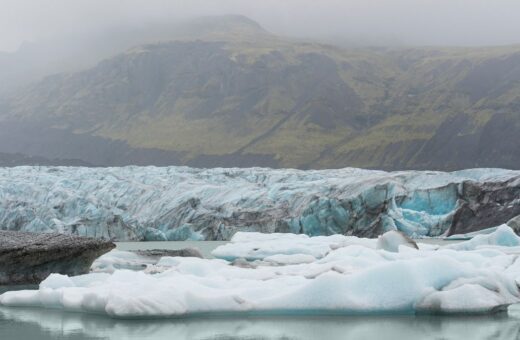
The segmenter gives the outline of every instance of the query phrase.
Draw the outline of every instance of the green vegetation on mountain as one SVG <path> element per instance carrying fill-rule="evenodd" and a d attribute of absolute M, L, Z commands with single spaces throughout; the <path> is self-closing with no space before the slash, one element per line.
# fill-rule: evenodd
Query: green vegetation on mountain
<path fill-rule="evenodd" d="M 520 128 L 520 46 L 488 48 L 344 49 L 328 45 L 294 41 L 277 37 L 263 30 L 258 24 L 241 17 L 226 17 L 195 21 L 190 34 L 180 35 L 175 40 L 137 46 L 82 72 L 50 76 L 11 96 L 0 108 L 0 119 L 5 123 L 26 124 L 70 132 L 69 136 L 83 136 L 125 142 L 130 148 L 157 150 L 175 153 L 176 164 L 204 166 L 262 165 L 284 167 L 325 168 L 350 166 L 393 169 L 416 168 L 450 169 L 479 166 L 520 168 L 520 148 L 514 147 Z M 60 154 L 43 155 L 49 157 L 82 158 L 78 150 L 68 150 L 64 140 Z M 27 152 L 21 145 L 15 152 Z M 127 164 L 136 163 L 129 155 Z"/>

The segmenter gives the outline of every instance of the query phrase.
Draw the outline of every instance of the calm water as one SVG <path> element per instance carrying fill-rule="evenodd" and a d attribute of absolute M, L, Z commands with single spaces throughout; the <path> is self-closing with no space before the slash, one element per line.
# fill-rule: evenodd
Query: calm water
<path fill-rule="evenodd" d="M 334 316 L 324 317 L 220 318 L 204 319 L 191 318 L 174 320 L 115 320 L 100 316 L 34 309 L 0 307 L 0 339 L 44 340 L 49 339 L 160 339 L 188 340 L 234 339 L 238 340 L 263 339 L 303 339 L 307 340 L 364 339 L 397 339 L 401 340 L 434 339 L 466 339 L 470 340 L 489 339 L 520 339 L 520 308 L 511 306 L 509 314 L 473 317 L 421 316 L 347 317 Z"/>
<path fill-rule="evenodd" d="M 434 339 L 469 339 L 473 340 L 488 339 L 520 339 L 520 305 L 510 307 L 509 312 L 491 316 L 359 316 L 283 317 L 260 317 L 192 318 L 161 320 L 115 320 L 103 316 L 75 313 L 64 313 L 58 310 L 0 307 L 0 339 L 42 340 L 51 339 L 114 339 L 118 340 L 131 339 L 218 340 L 227 339 L 241 340 L 264 339 L 303 339 L 307 340 L 362 339 L 397 339 L 401 340 Z M 131 243 L 124 242 L 117 245 L 120 250 L 149 249 L 177 249 L 185 247 L 197 247 L 207 256 L 221 242 L 163 242 Z"/>
<path fill-rule="evenodd" d="M 229 243 L 225 241 L 186 241 L 176 242 L 172 241 L 162 242 L 158 242 L 116 242 L 117 249 L 126 251 L 139 250 L 164 249 L 173 250 L 185 248 L 196 248 L 200 250 L 203 255 L 207 258 L 212 258 L 211 251 L 217 247 L 224 244 Z"/>

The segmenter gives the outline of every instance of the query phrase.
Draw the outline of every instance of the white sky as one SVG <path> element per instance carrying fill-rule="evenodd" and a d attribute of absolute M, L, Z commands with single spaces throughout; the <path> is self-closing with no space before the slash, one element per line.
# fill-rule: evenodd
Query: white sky
<path fill-rule="evenodd" d="M 180 19 L 203 15 L 234 14 L 243 14 L 259 22 L 268 29 L 276 33 L 302 37 L 343 37 L 371 41 L 396 41 L 411 45 L 492 45 L 520 43 L 520 0 L 0 0 L 0 50 L 15 50 L 23 41 L 37 41 L 71 34 L 97 32 L 119 26 Z"/>

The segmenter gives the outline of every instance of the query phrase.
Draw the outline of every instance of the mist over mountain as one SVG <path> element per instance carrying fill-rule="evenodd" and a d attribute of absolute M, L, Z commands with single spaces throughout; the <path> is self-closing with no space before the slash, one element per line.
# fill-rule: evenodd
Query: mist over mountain
<path fill-rule="evenodd" d="M 278 35 L 302 38 L 348 41 L 361 46 L 386 46 L 398 43 L 405 46 L 490 46 L 520 43 L 518 14 L 520 10 L 520 3 L 516 0 L 394 0 L 390 1 L 372 0 L 267 0 L 259 1 L 225 0 L 212 1 L 202 0 L 40 0 L 3 0 L 0 15 L 0 51 L 15 51 L 22 42 L 41 42 L 47 40 L 57 40 L 72 36 L 83 37 L 90 35 L 111 35 L 113 31 L 148 27 L 160 24 L 165 25 L 204 16 L 219 16 L 227 14 L 239 14 L 261 23 L 266 29 Z"/>
<path fill-rule="evenodd" d="M 239 16 L 230 15 L 221 17 L 209 17 L 197 19 L 168 21 L 146 24 L 129 24 L 111 28 L 105 31 L 96 30 L 53 37 L 37 42 L 24 42 L 15 52 L 0 52 L 0 96 L 5 96 L 26 85 L 52 74 L 68 72 L 75 72 L 93 67 L 100 61 L 106 58 L 112 57 L 134 46 L 142 44 L 155 42 L 188 39 L 196 39 L 200 36 L 215 35 L 227 25 L 237 25 L 234 30 L 241 31 Z M 228 22 L 226 18 L 233 19 Z"/>
<path fill-rule="evenodd" d="M 205 17 L 166 27 L 150 27 L 143 30 L 122 32 L 116 35 L 68 47 L 65 52 L 51 55 L 57 66 L 49 69 L 49 58 L 42 64 L 36 57 L 26 65 L 46 65 L 41 73 L 62 72 L 39 80 L 37 73 L 6 91 L 0 102 L 0 152 L 16 153 L 53 159 L 78 159 L 91 165 L 186 165 L 206 167 L 225 166 L 256 166 L 314 168 L 361 167 L 391 169 L 454 169 L 472 167 L 520 168 L 520 150 L 514 146 L 520 129 L 520 46 L 476 48 L 396 48 L 342 47 L 281 37 L 267 31 L 254 21 L 242 16 Z M 23 69 L 20 57 L 10 61 Z M 16 67 L 6 66 L 16 80 Z M 89 53 L 84 59 L 78 58 L 88 49 Z M 59 62 L 58 55 L 71 63 Z"/>

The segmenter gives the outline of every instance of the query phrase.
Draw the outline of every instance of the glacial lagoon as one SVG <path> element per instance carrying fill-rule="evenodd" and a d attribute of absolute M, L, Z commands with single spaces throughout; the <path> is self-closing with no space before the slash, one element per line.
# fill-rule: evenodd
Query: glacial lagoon
<path fill-rule="evenodd" d="M 449 315 L 380 315 L 348 316 L 344 315 L 260 316 L 239 317 L 235 316 L 221 317 L 189 317 L 169 319 L 136 319 L 128 320 L 108 318 L 102 315 L 69 312 L 36 308 L 17 308 L 0 307 L 0 339 L 25 339 L 29 340 L 64 339 L 152 339 L 201 340 L 232 339 L 239 340 L 266 339 L 310 339 L 397 339 L 401 340 L 414 339 L 456 339 L 465 338 L 474 340 L 485 339 L 520 339 L 520 305 L 512 305 L 507 312 L 490 315 Z M 130 243 L 118 243 L 119 250 L 168 249 L 176 249 L 192 246 L 198 247 L 205 256 L 210 256 L 211 251 L 222 242 L 152 242 Z M 430 240 L 430 243 L 444 244 L 446 241 Z M 13 289 L 3 287 L 0 292 Z M 35 287 L 27 286 L 18 288 L 30 289 Z"/>

